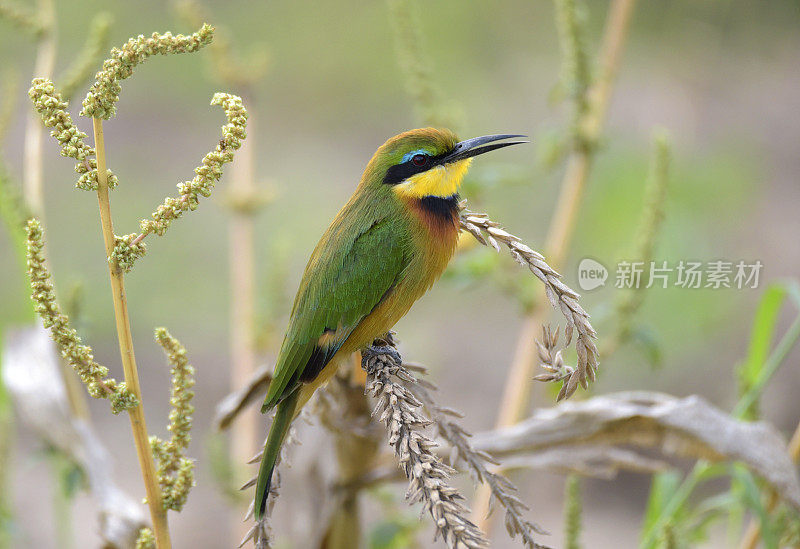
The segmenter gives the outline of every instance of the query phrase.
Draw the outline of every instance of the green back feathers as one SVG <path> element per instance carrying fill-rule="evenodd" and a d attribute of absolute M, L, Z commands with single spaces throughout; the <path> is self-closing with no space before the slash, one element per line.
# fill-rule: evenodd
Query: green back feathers
<path fill-rule="evenodd" d="M 413 223 L 406 207 L 383 181 L 387 169 L 403 161 L 404 156 L 422 149 L 434 156 L 450 151 L 457 142 L 456 136 L 448 130 L 425 128 L 402 133 L 381 146 L 370 161 L 354 194 L 336 217 L 317 245 L 306 267 L 293 307 L 289 324 L 262 411 L 272 408 L 291 393 L 303 382 L 314 378 L 359 324 L 397 283 L 414 255 Z"/>

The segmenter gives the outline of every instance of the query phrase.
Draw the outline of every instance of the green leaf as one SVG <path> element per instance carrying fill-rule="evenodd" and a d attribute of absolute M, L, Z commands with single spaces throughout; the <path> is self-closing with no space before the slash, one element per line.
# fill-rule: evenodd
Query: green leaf
<path fill-rule="evenodd" d="M 740 389 L 740 394 L 745 394 L 754 386 L 761 373 L 771 348 L 778 317 L 788 292 L 786 285 L 778 283 L 768 286 L 761 299 L 753 322 L 750 341 L 747 356 L 744 362 L 739 366 L 737 371 Z M 758 417 L 758 403 L 754 402 L 744 413 L 745 417 L 752 419 Z"/>
<path fill-rule="evenodd" d="M 654 528 L 659 517 L 665 509 L 667 502 L 671 500 L 681 482 L 681 477 L 679 473 L 675 471 L 669 471 L 654 475 L 651 485 L 650 494 L 645 512 L 642 530 L 642 539 Z"/>
<path fill-rule="evenodd" d="M 765 549 L 778 549 L 778 541 L 774 523 L 771 519 L 770 513 L 765 508 L 762 501 L 761 491 L 757 485 L 755 479 L 743 465 L 737 465 L 732 468 L 732 478 L 735 482 L 735 486 L 739 496 L 744 505 L 748 508 L 759 521 L 761 526 L 761 540 Z"/>

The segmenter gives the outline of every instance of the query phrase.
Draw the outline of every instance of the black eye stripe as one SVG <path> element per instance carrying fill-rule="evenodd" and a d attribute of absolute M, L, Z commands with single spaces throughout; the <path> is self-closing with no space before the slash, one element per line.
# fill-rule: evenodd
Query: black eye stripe
<path fill-rule="evenodd" d="M 410 177 L 416 174 L 426 171 L 431 168 L 440 164 L 442 160 L 448 153 L 436 156 L 431 156 L 419 154 L 413 157 L 407 161 L 390 167 L 387 171 L 383 181 L 384 184 L 393 185 L 398 184 Z M 418 156 L 423 156 L 426 160 L 421 164 L 417 165 L 413 160 Z"/>

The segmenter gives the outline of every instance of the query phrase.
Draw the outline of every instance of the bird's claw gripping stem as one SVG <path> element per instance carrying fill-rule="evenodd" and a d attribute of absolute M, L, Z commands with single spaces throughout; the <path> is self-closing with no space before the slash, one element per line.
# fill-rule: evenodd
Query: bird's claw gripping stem
<path fill-rule="evenodd" d="M 398 351 L 391 344 L 382 340 L 375 340 L 372 345 L 369 346 L 362 350 L 362 363 L 366 363 L 373 359 L 374 359 L 381 355 L 386 355 L 389 357 L 399 365 L 402 365 L 402 358 Z M 375 344 L 380 342 L 381 343 L 387 343 L 383 345 L 379 344 Z"/>

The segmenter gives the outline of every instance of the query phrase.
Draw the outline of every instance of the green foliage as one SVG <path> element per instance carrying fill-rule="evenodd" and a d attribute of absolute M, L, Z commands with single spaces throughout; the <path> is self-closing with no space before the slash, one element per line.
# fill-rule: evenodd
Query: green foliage
<path fill-rule="evenodd" d="M 580 539 L 582 527 L 582 517 L 581 484 L 580 478 L 576 475 L 571 475 L 567 477 L 565 485 L 565 508 L 564 512 L 565 520 L 565 549 L 580 549 L 582 546 Z"/>
<path fill-rule="evenodd" d="M 761 299 L 752 325 L 750 341 L 746 358 L 737 368 L 740 396 L 752 394 L 752 398 L 748 396 L 749 403 L 741 412 L 743 419 L 757 419 L 759 415 L 758 405 L 759 401 L 758 394 L 763 385 L 764 370 L 768 359 L 780 313 L 787 299 L 791 299 L 800 309 L 800 287 L 797 283 L 789 282 L 772 283 L 766 288 Z"/>
<path fill-rule="evenodd" d="M 374 524 L 368 533 L 368 549 L 416 549 L 420 546 L 417 539 L 424 525 L 417 517 L 401 508 L 396 498 L 391 492 L 384 490 L 373 490 L 369 493 L 380 503 L 382 519 Z"/>
<path fill-rule="evenodd" d="M 654 476 L 642 531 L 642 548 L 655 548 L 666 527 L 671 536 L 692 541 L 703 536 L 710 522 L 726 514 L 737 523 L 746 509 L 758 518 L 762 528 L 762 539 L 767 547 L 777 547 L 779 536 L 769 513 L 762 504 L 762 493 L 751 473 L 740 465 L 726 466 L 699 462 L 682 482 L 676 473 L 660 473 Z M 747 359 L 737 371 L 743 389 L 739 401 L 732 412 L 733 416 L 743 420 L 757 416 L 755 405 L 769 381 L 783 363 L 790 350 L 800 338 L 800 286 L 797 281 L 785 281 L 773 284 L 765 290 L 754 321 Z M 690 504 L 690 497 L 702 483 L 721 476 L 730 476 L 731 487 L 728 493 L 717 499 L 708 498 L 696 506 Z M 777 314 L 787 298 L 791 299 L 799 309 L 793 322 L 775 347 L 771 349 Z"/>

